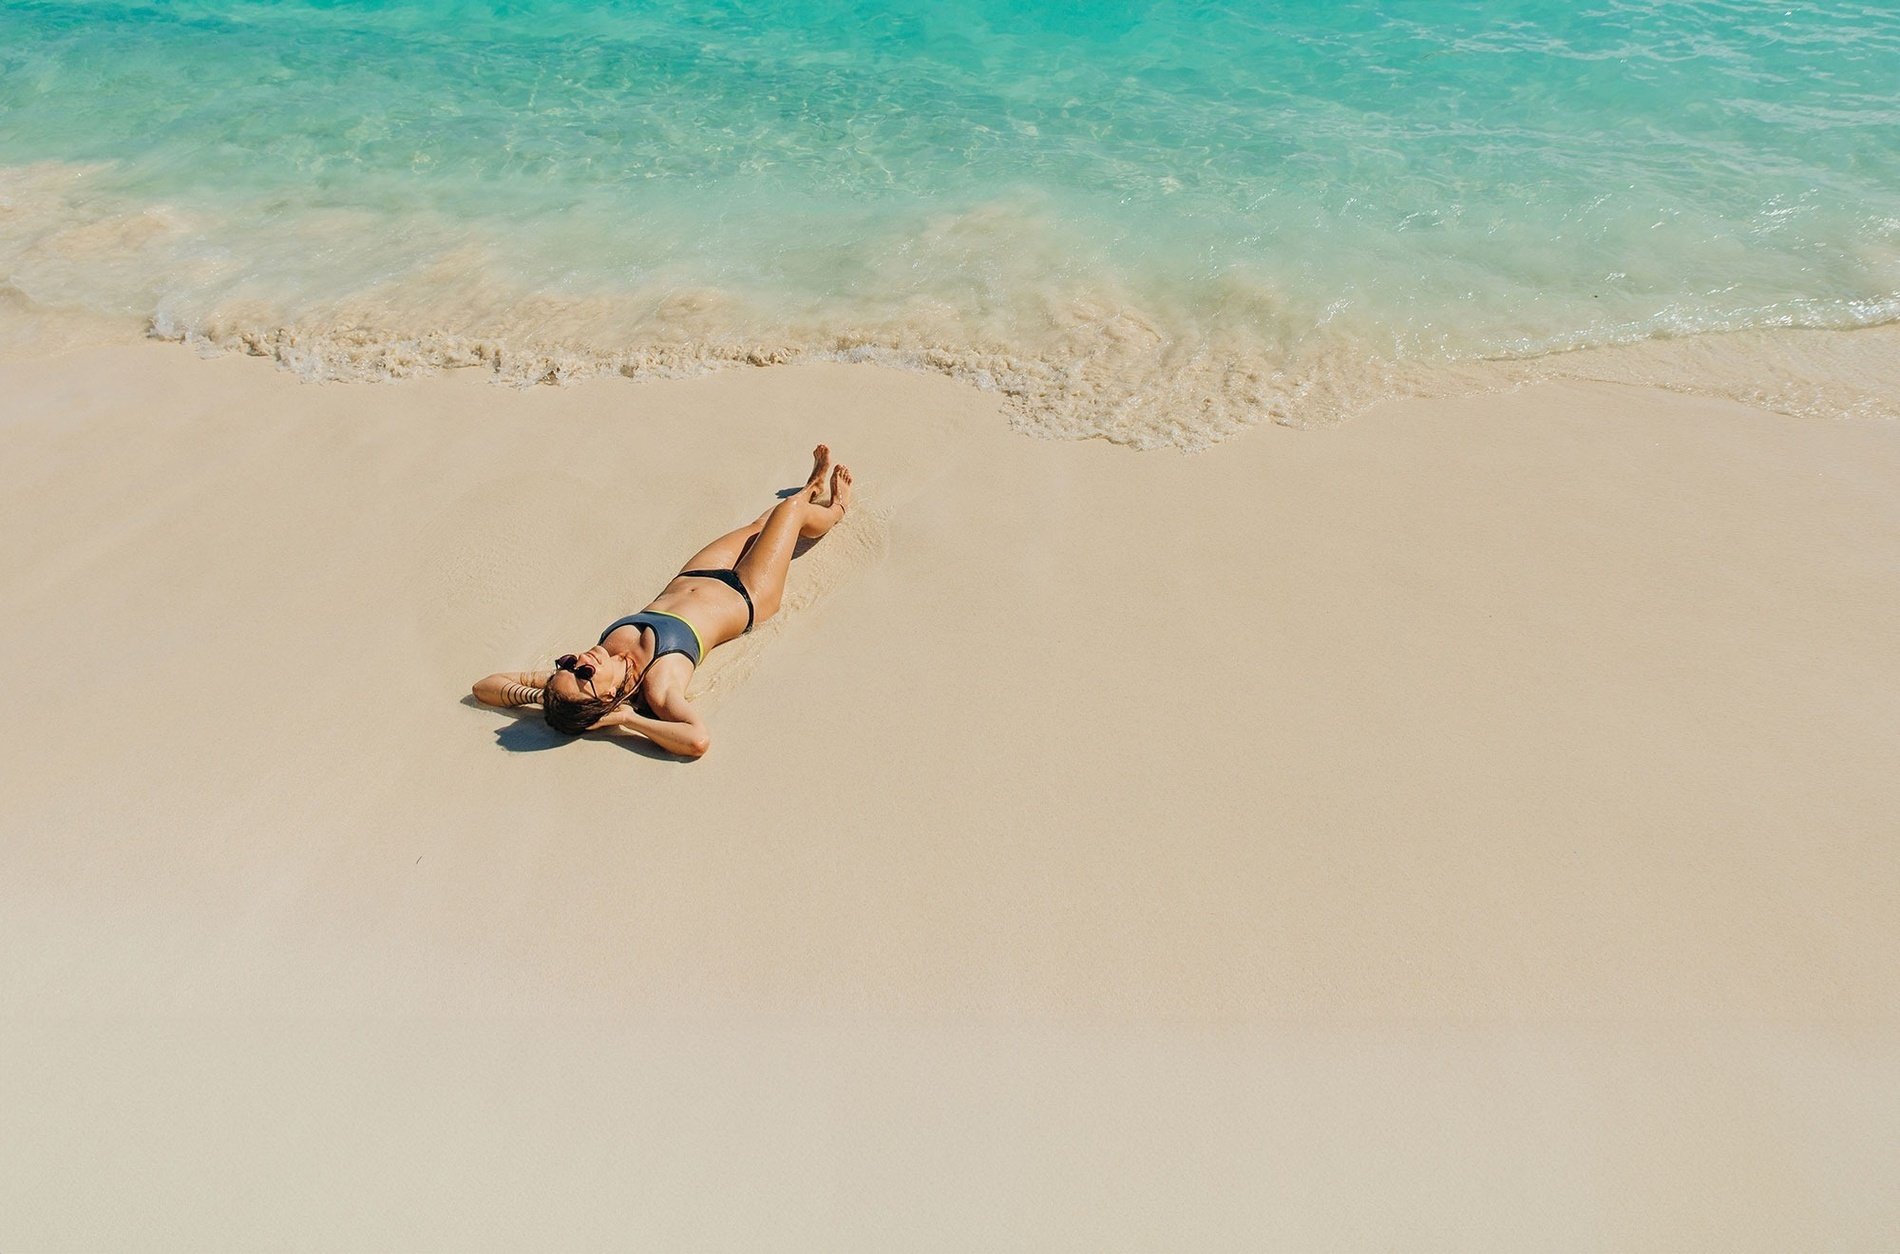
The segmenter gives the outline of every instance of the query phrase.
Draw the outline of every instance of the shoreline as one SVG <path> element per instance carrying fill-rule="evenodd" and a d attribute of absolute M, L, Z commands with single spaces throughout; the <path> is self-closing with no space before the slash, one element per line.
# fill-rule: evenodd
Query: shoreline
<path fill-rule="evenodd" d="M 569 386 L 600 380 L 673 382 L 740 370 L 785 366 L 854 365 L 946 378 L 998 400 L 1013 430 L 1056 441 L 1099 439 L 1145 451 L 1204 452 L 1264 424 L 1306 429 L 1336 426 L 1393 403 L 1467 400 L 1541 384 L 1600 383 L 1643 387 L 1752 406 L 1789 417 L 1900 421 L 1900 321 L 1842 328 L 1788 326 L 1688 334 L 1439 362 L 1364 361 L 1309 377 L 1275 378 L 1268 390 L 1277 398 L 1258 410 L 1193 416 L 1178 405 L 1118 403 L 1118 418 L 1061 405 L 1050 410 L 1035 378 L 1061 372 L 1053 362 L 1035 366 L 998 354 L 866 343 L 845 349 L 790 342 L 750 343 L 725 337 L 604 352 L 442 335 L 381 337 L 355 325 L 313 336 L 287 328 L 230 330 L 213 338 L 182 332 L 161 333 L 146 319 L 115 319 L 77 310 L 51 314 L 24 301 L 11 311 L 0 306 L 0 362 L 149 342 L 174 345 L 201 357 L 259 357 L 306 383 L 398 383 L 464 372 L 510 387 Z"/>
<path fill-rule="evenodd" d="M 332 289 L 319 280 L 351 245 L 401 225 L 340 208 L 278 239 L 266 234 L 226 246 L 203 206 L 101 199 L 84 186 L 110 167 L 44 161 L 0 168 L 0 214 L 13 226 L 11 247 L 0 247 L 0 356 L 153 337 L 202 353 L 260 356 L 309 381 L 369 382 L 472 368 L 519 386 L 612 377 L 667 381 L 751 365 L 864 363 L 949 377 L 999 397 L 1016 429 L 1054 439 L 1101 438 L 1138 448 L 1208 449 L 1264 422 L 1301 427 L 1334 425 L 1392 401 L 1473 396 L 1543 382 L 1593 378 L 1731 399 L 1802 417 L 1843 413 L 1900 420 L 1900 296 L 1855 289 L 1734 306 L 1606 289 L 1548 311 L 1523 292 L 1515 305 L 1496 292 L 1466 317 L 1455 302 L 1431 319 L 1376 291 L 1336 291 L 1236 267 L 1153 288 L 1109 267 L 1072 272 L 1038 250 L 1057 223 L 1037 221 L 1034 241 L 1003 229 L 1012 207 L 984 202 L 946 213 L 923 230 L 929 246 L 950 250 L 932 268 L 887 238 L 881 280 L 859 289 L 766 292 L 736 275 L 676 273 L 658 263 L 615 274 L 512 272 L 502 239 L 461 238 L 447 221 L 418 227 L 430 242 L 343 268 Z M 978 292 L 949 281 L 967 271 L 985 276 Z M 919 266 L 949 287 L 917 286 Z"/>

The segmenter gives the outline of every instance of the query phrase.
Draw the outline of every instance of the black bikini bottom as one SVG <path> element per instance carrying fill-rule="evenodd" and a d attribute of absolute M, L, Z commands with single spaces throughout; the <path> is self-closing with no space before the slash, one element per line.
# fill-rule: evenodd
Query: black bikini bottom
<path fill-rule="evenodd" d="M 741 596 L 747 608 L 747 623 L 744 631 L 749 634 L 754 624 L 754 606 L 751 596 L 735 570 L 727 569 L 683 570 L 678 577 L 690 577 L 712 579 L 727 585 Z"/>

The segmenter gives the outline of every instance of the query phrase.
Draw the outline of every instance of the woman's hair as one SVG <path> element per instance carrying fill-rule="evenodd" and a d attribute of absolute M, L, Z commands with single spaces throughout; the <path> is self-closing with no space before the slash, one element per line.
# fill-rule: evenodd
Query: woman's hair
<path fill-rule="evenodd" d="M 545 723 L 553 729 L 568 735 L 578 735 L 584 732 L 602 717 L 620 704 L 622 699 L 613 695 L 568 698 L 557 695 L 553 689 L 553 680 L 551 676 L 542 693 L 542 704 Z"/>

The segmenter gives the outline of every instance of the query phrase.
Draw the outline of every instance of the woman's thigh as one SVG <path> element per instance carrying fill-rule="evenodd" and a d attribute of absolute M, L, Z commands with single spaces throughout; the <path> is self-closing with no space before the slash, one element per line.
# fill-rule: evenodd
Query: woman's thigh
<path fill-rule="evenodd" d="M 701 569 L 732 569 L 736 567 L 747 546 L 760 532 L 760 523 L 756 522 L 719 537 L 694 554 L 680 569 L 684 570 Z"/>

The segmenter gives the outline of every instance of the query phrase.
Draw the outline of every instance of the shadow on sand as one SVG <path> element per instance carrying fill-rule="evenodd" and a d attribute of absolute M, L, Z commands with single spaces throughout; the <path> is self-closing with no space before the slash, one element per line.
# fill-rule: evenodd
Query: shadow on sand
<path fill-rule="evenodd" d="M 550 729 L 535 711 L 489 707 L 470 695 L 462 697 L 459 703 L 467 707 L 504 716 L 508 721 L 494 731 L 496 743 L 508 752 L 523 753 L 539 752 L 562 747 L 578 739 Z M 666 751 L 641 737 L 608 731 L 587 733 L 580 738 L 609 741 L 639 756 L 668 763 L 684 763 L 693 760 Z"/>

